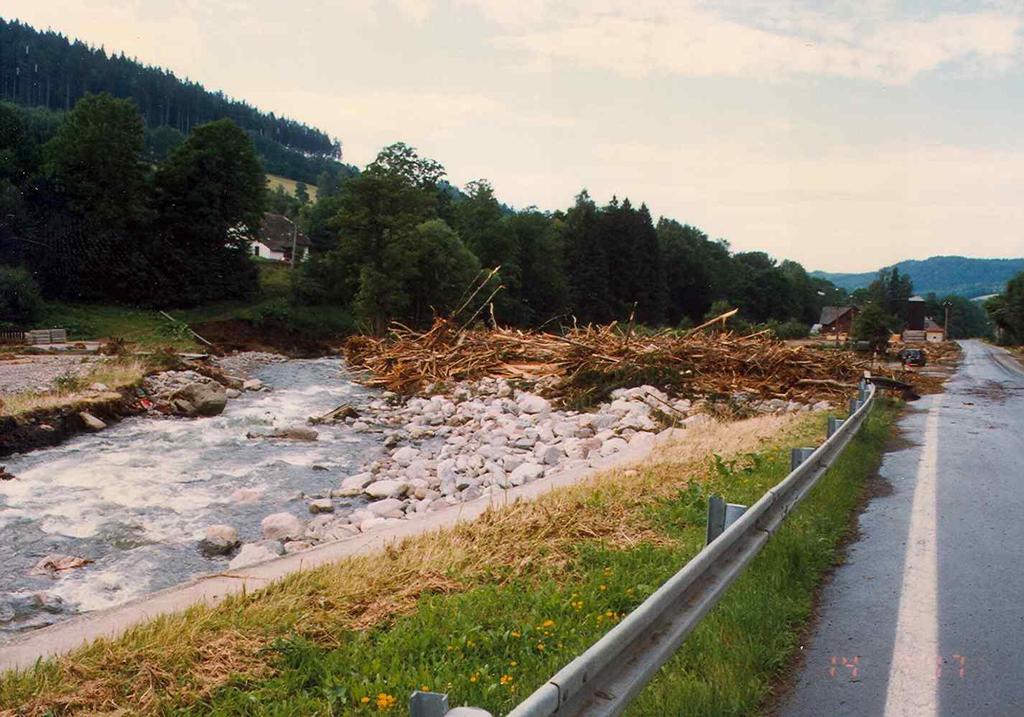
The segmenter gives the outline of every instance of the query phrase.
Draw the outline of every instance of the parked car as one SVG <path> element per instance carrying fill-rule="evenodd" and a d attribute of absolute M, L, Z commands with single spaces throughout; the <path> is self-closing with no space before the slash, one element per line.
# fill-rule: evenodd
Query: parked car
<path fill-rule="evenodd" d="M 908 348 L 902 350 L 898 355 L 901 362 L 907 366 L 925 366 L 927 361 L 926 353 L 923 349 L 917 348 Z"/>

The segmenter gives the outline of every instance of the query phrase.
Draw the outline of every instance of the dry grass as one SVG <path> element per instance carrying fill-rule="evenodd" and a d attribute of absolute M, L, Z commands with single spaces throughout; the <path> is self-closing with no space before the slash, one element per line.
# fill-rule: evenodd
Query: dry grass
<path fill-rule="evenodd" d="M 40 392 L 0 393 L 0 415 L 15 417 L 38 411 L 57 409 L 67 406 L 85 409 L 91 404 L 105 402 L 117 398 L 121 389 L 137 385 L 149 369 L 144 361 L 131 358 L 118 358 L 101 363 L 87 373 L 72 377 L 63 377 L 52 391 Z M 87 386 L 94 383 L 106 384 L 110 391 L 99 393 L 86 391 Z"/>
<path fill-rule="evenodd" d="M 164 712 L 200 700 L 235 676 L 262 677 L 271 672 L 272 655 L 265 649 L 278 638 L 295 634 L 331 648 L 345 629 L 368 629 L 412 611 L 423 594 L 461 592 L 477 585 L 527 579 L 569 563 L 581 542 L 599 540 L 610 547 L 631 547 L 642 542 L 668 541 L 651 523 L 650 506 L 690 483 L 710 476 L 709 454 L 713 452 L 726 458 L 775 446 L 820 439 L 821 416 L 798 416 L 765 416 L 729 424 L 712 423 L 688 429 L 685 440 L 664 449 L 637 470 L 611 470 L 585 483 L 549 492 L 532 503 L 519 502 L 487 512 L 475 522 L 409 539 L 378 553 L 295 574 L 257 593 L 232 598 L 216 607 L 200 606 L 144 624 L 116 640 L 104 640 L 20 674 L 0 677 L 0 715 L 42 715 L 52 713 L 128 710 L 145 713 Z"/>
<path fill-rule="evenodd" d="M 279 186 L 283 188 L 287 194 L 294 197 L 298 181 L 277 175 L 267 175 L 267 188 L 273 191 Z M 311 202 L 315 202 L 318 195 L 318 191 L 315 184 L 306 184 L 307 192 Z"/>

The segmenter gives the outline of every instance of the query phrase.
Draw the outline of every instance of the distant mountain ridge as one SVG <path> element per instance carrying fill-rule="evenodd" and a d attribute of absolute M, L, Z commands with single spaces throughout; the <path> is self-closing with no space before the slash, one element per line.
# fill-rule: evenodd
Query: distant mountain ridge
<path fill-rule="evenodd" d="M 970 298 L 1002 292 L 1007 281 L 1024 270 L 1024 258 L 988 259 L 957 256 L 936 256 L 921 260 L 906 260 L 895 264 L 899 271 L 908 275 L 913 283 L 915 293 L 924 295 L 932 292 L 940 296 L 954 294 Z M 839 287 L 850 291 L 867 286 L 877 278 L 878 272 L 840 273 L 813 271 L 811 275 L 829 280 Z"/>

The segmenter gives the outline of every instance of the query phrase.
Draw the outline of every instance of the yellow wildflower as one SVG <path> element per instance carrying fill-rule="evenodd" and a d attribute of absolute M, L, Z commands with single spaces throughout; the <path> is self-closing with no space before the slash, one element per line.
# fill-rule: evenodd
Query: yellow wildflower
<path fill-rule="evenodd" d="M 477 682 L 479 677 L 478 673 L 473 673 L 469 678 L 471 683 L 475 683 Z"/>
<path fill-rule="evenodd" d="M 555 621 L 551 620 L 552 619 L 547 619 L 542 623 L 542 627 L 547 628 L 549 628 L 555 625 Z"/>
<path fill-rule="evenodd" d="M 394 696 L 386 693 L 379 693 L 376 700 L 377 707 L 381 710 L 387 710 L 394 706 L 397 700 Z"/>
<path fill-rule="evenodd" d="M 517 631 L 511 631 L 511 633 L 510 633 L 513 638 L 517 638 L 521 637 L 521 633 Z"/>
<path fill-rule="evenodd" d="M 512 682 L 513 678 L 509 675 L 505 674 L 507 675 L 502 675 L 499 681 L 501 685 L 506 685 Z"/>
<path fill-rule="evenodd" d="M 367 696 L 363 696 L 360 700 L 362 704 L 366 704 L 370 702 L 370 698 Z"/>

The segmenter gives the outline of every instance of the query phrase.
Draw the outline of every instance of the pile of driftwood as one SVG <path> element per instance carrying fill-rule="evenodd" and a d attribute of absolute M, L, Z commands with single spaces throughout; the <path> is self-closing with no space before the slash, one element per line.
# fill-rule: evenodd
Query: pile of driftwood
<path fill-rule="evenodd" d="M 690 397 L 722 397 L 741 392 L 754 396 L 800 400 L 845 396 L 870 367 L 870 359 L 846 352 L 789 345 L 764 332 L 751 335 L 738 335 L 724 331 L 716 333 L 667 331 L 643 336 L 615 325 L 572 329 L 563 335 L 507 329 L 466 329 L 447 319 L 438 319 L 428 331 L 420 332 L 397 325 L 386 338 L 353 337 L 345 347 L 348 362 L 371 373 L 366 383 L 404 394 L 417 393 L 429 386 L 434 390 L 457 381 L 487 376 L 534 381 L 544 379 L 545 392 L 570 404 L 583 405 L 603 400 L 613 388 L 646 384 L 657 385 L 675 395 Z M 880 371 L 896 379 L 906 376 L 902 371 Z"/>

